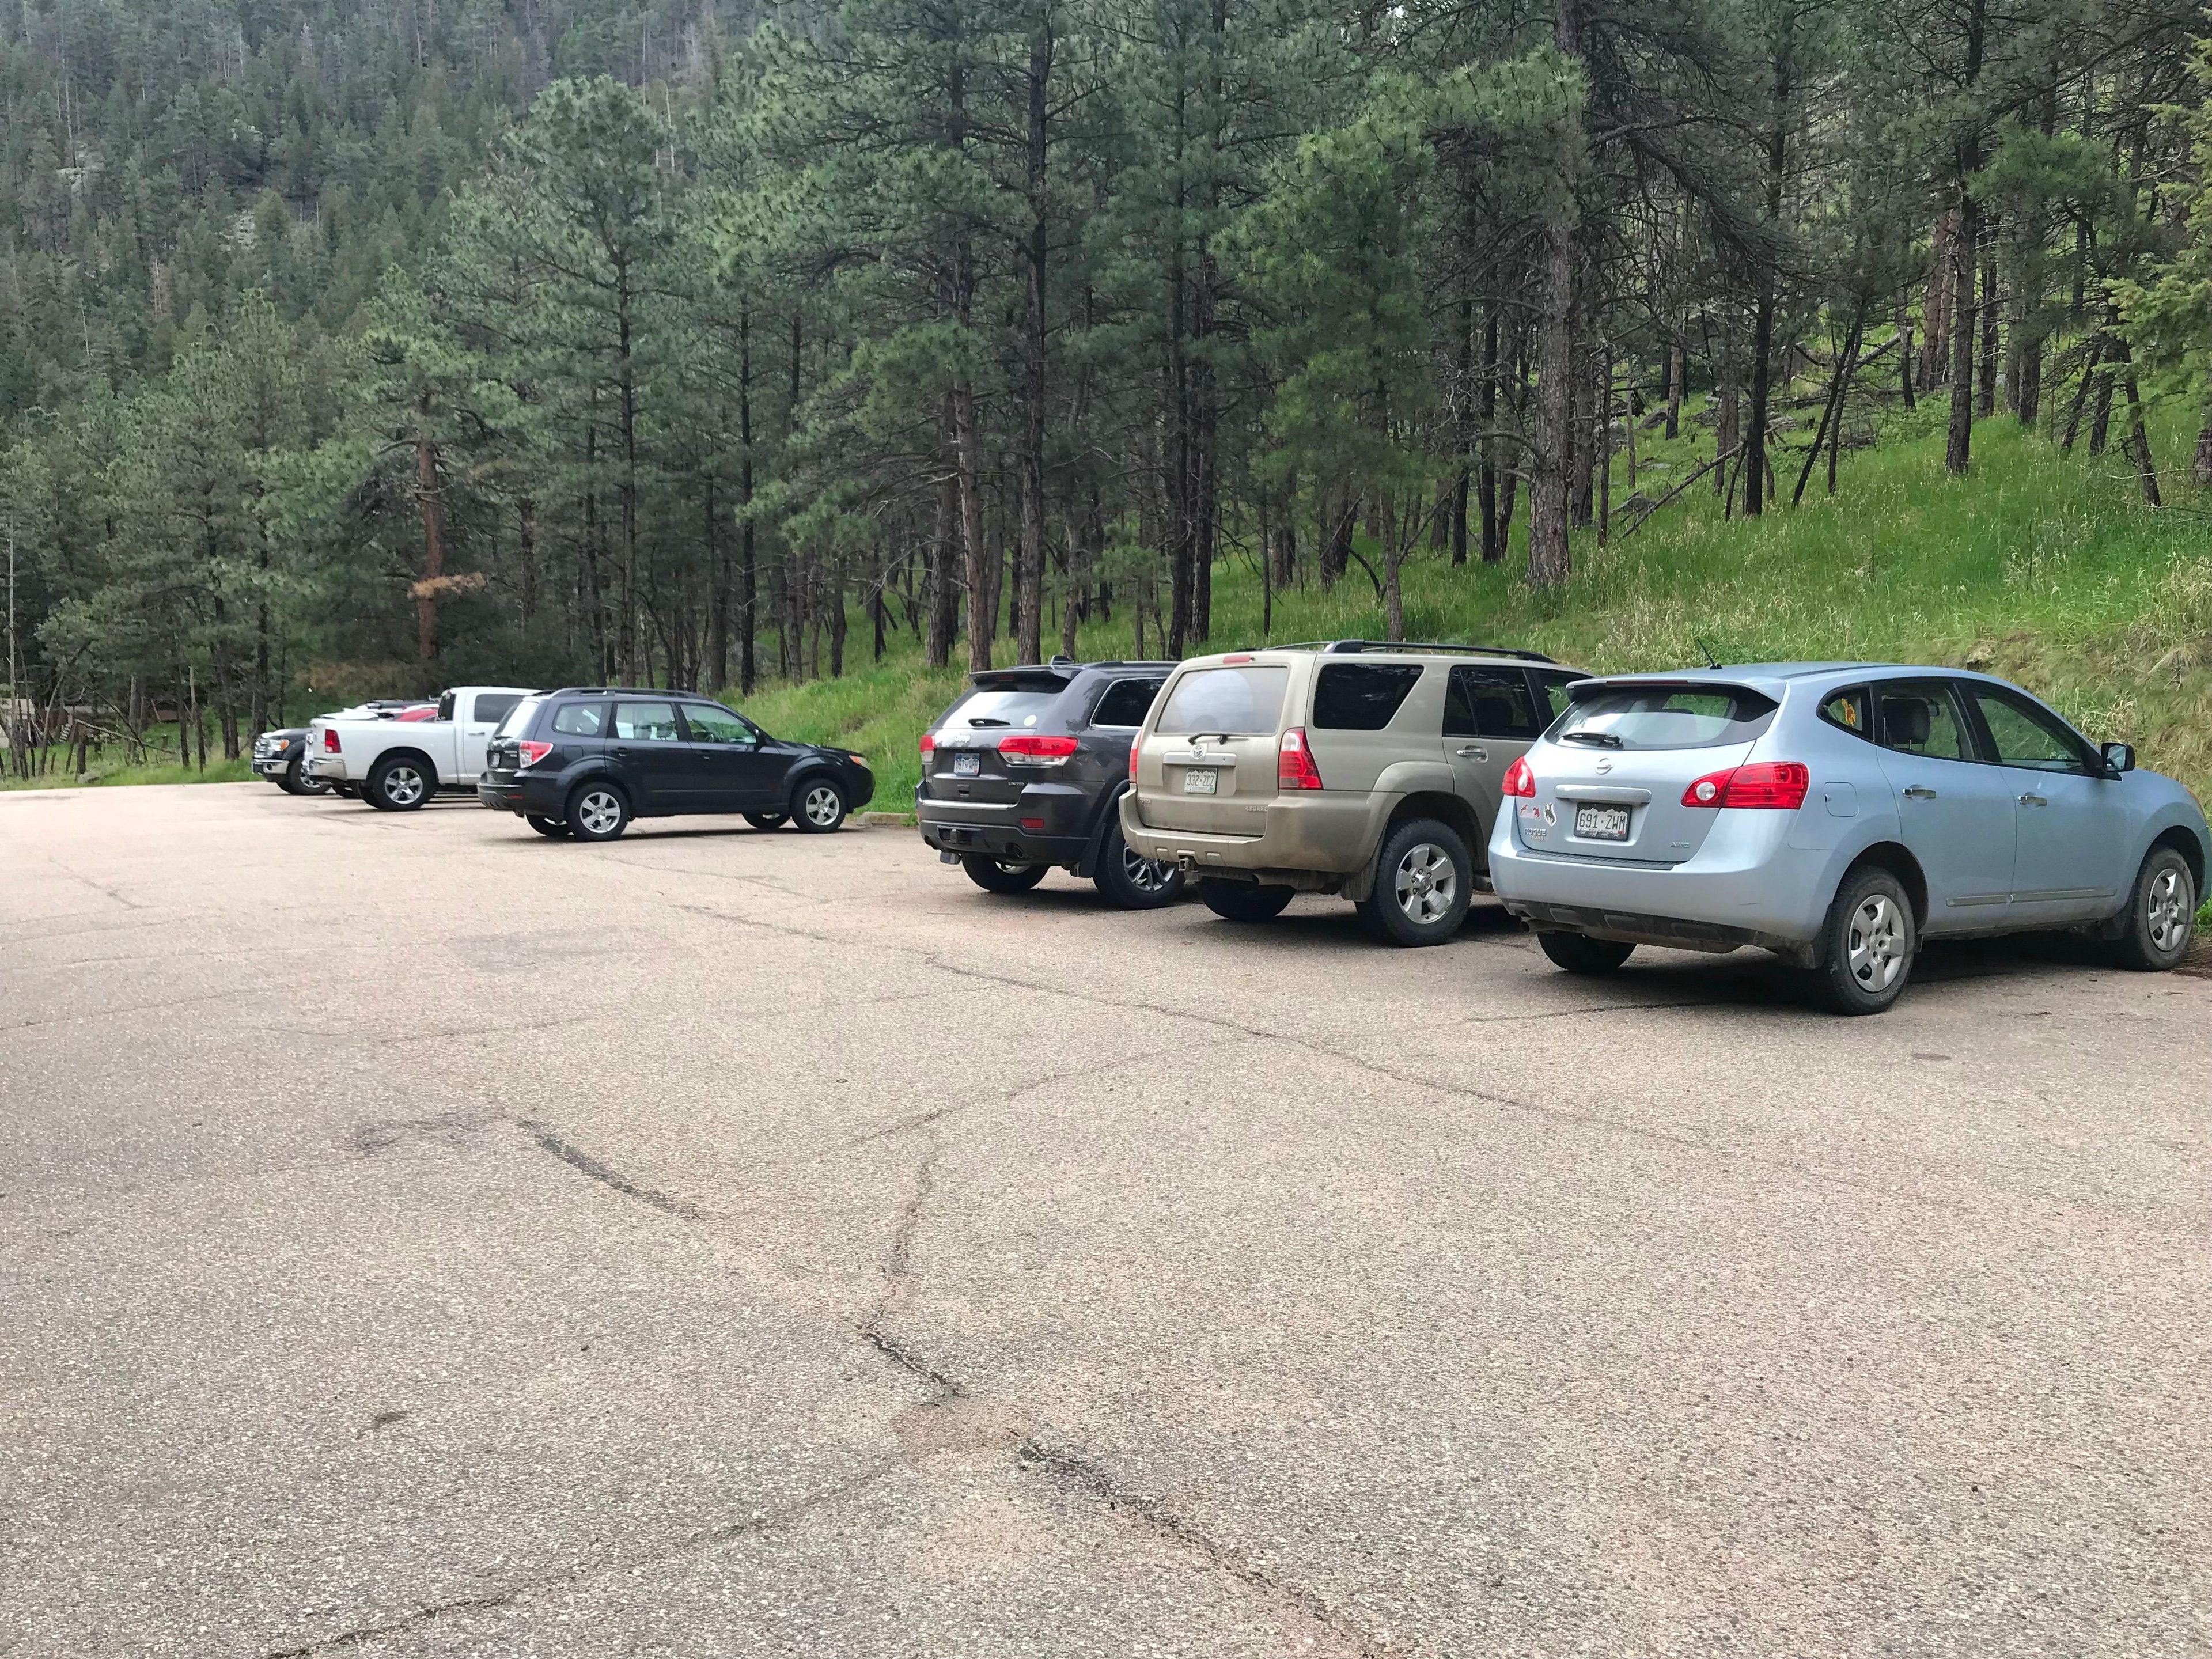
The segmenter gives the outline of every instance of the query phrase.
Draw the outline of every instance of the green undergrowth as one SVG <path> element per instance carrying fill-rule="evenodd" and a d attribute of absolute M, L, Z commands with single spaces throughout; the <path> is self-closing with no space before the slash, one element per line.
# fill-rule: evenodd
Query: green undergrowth
<path fill-rule="evenodd" d="M 111 787 L 129 785 L 222 783 L 250 781 L 254 777 L 246 760 L 228 761 L 211 758 L 206 769 L 173 764 L 126 765 L 118 763 L 104 765 L 100 753 L 95 750 L 82 781 L 74 770 L 58 770 L 25 779 L 9 772 L 0 774 L 0 791 Z"/>

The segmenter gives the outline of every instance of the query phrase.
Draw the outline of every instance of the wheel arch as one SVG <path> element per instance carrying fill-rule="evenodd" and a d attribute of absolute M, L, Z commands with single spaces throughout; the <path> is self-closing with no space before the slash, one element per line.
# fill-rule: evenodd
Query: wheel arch
<path fill-rule="evenodd" d="M 1486 869 L 1486 837 L 1474 809 L 1457 793 L 1425 789 L 1407 794 L 1392 808 L 1385 822 L 1377 847 L 1406 822 L 1417 817 L 1431 817 L 1444 823 L 1462 837 L 1478 873 Z"/>
<path fill-rule="evenodd" d="M 2206 851 L 2203 843 L 2194 830 L 2185 825 L 2175 824 L 2163 830 L 2153 838 L 2145 853 L 2146 859 L 2161 847 L 2172 847 L 2179 853 L 2190 869 L 2199 903 L 2205 900 Z"/>
<path fill-rule="evenodd" d="M 1913 908 L 1915 931 L 1924 931 L 1929 915 L 1929 890 L 1925 873 L 1917 858 L 1900 842 L 1884 840 L 1871 843 L 1855 856 L 1838 878 L 1838 887 L 1856 871 L 1869 866 L 1882 868 L 1893 876 L 1905 889 Z"/>

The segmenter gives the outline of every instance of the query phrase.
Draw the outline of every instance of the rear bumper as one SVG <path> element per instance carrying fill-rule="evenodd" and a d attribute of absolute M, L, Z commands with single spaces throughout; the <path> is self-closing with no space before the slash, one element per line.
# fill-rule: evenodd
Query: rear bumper
<path fill-rule="evenodd" d="M 564 804 L 558 778 L 514 774 L 488 774 L 480 775 L 475 787 L 479 804 L 492 810 L 558 818 L 562 814 Z"/>
<path fill-rule="evenodd" d="M 346 768 L 345 757 L 341 753 L 331 753 L 325 751 L 311 751 L 303 762 L 304 769 L 312 776 L 329 781 L 353 781 Z"/>
<path fill-rule="evenodd" d="M 1048 836 L 999 824 L 955 823 L 920 819 L 920 834 L 927 846 L 957 855 L 980 854 L 1004 863 L 1078 866 L 1086 858 L 1090 845 L 1088 836 Z"/>
<path fill-rule="evenodd" d="M 984 854 L 1001 862 L 1080 866 L 1088 855 L 1092 836 L 1096 795 L 1067 785 L 1035 784 L 1025 787 L 1013 802 L 981 802 L 940 799 L 917 787 L 915 805 L 918 828 L 926 845 L 959 854 Z"/>
<path fill-rule="evenodd" d="M 1281 878 L 1293 884 L 1304 884 L 1293 878 L 1350 877 L 1363 870 L 1373 855 L 1376 798 L 1367 793 L 1346 792 L 1333 798 L 1325 791 L 1295 799 L 1277 799 L 1250 816 L 1258 834 L 1241 836 L 1155 827 L 1144 821 L 1146 798 L 1132 789 L 1121 801 L 1121 822 L 1126 842 L 1143 856 L 1199 870 L 1220 869 Z"/>
<path fill-rule="evenodd" d="M 1826 878 L 1832 850 L 1787 845 L 1793 813 L 1738 811 L 1723 813 L 1694 856 L 1678 865 L 1654 865 L 1531 851 L 1518 842 L 1512 815 L 1502 812 L 1488 848 L 1492 884 L 1508 910 L 1537 927 L 1706 949 L 1728 949 L 1748 943 L 1789 950 L 1808 945 L 1817 937 L 1830 901 Z"/>

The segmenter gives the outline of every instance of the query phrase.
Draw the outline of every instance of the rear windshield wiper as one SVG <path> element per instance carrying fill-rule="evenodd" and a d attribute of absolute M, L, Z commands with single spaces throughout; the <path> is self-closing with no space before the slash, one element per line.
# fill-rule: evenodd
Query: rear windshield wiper
<path fill-rule="evenodd" d="M 1623 741 L 1618 735 L 1606 732 L 1586 729 L 1578 729 L 1562 733 L 1560 740 L 1564 742 L 1569 741 L 1620 749 L 1625 747 Z"/>

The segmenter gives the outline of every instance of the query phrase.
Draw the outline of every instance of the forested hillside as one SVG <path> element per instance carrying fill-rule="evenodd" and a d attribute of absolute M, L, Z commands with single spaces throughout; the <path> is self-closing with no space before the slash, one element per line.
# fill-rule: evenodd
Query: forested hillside
<path fill-rule="evenodd" d="M 139 732 L 181 708 L 228 752 L 283 712 L 457 681 L 619 678 L 738 687 L 842 678 L 886 653 L 922 672 L 1101 644 L 1162 653 L 1369 608 L 1382 632 L 1452 631 L 1492 618 L 1574 638 L 1566 613 L 1694 515 L 1701 576 L 1721 592 L 1791 532 L 1738 521 L 1812 513 L 1879 434 L 1941 444 L 1941 466 L 1887 470 L 1936 514 L 1990 489 L 1990 422 L 2019 469 L 2097 461 L 2163 530 L 2130 531 L 2144 604 L 2202 587 L 2185 496 L 2211 477 L 2212 214 L 2202 189 L 2212 131 L 2201 13 L 2179 0 L 1586 0 L 1347 9 L 1296 0 L 833 0 L 794 8 L 367 0 L 360 5 L 30 0 L 1 20 L 0 515 L 9 556 L 13 723 Z M 2033 560 L 2089 559 L 2062 504 Z M 1867 550 L 1866 580 L 1917 556 L 1911 544 Z M 2005 599 L 1954 583 L 1977 623 Z M 2159 634 L 2174 676 L 2197 661 Z"/>

